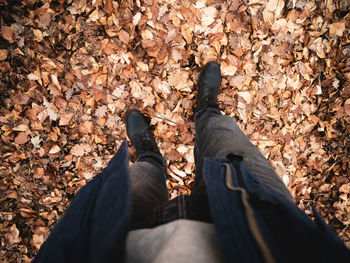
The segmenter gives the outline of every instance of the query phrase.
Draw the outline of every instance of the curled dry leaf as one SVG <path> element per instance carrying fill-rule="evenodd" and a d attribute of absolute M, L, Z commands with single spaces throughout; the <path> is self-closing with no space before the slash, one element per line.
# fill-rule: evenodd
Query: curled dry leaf
<path fill-rule="evenodd" d="M 8 52 L 6 49 L 0 49 L 0 61 L 5 60 L 7 58 Z"/>
<path fill-rule="evenodd" d="M 6 234 L 5 233 L 5 237 L 7 241 L 10 245 L 15 245 L 13 244 L 17 243 L 21 241 L 21 238 L 19 236 L 19 231 L 14 223 L 8 230 Z"/>
<path fill-rule="evenodd" d="M 38 250 L 40 247 L 47 237 L 49 233 L 48 229 L 45 227 L 38 226 L 34 231 L 34 233 L 32 237 L 32 242 L 33 246 L 35 246 Z"/>
<path fill-rule="evenodd" d="M 61 149 L 60 148 L 58 145 L 54 145 L 53 148 L 52 146 L 49 152 L 49 154 L 55 154 L 59 153 Z"/>
<path fill-rule="evenodd" d="M 34 36 L 35 41 L 40 42 L 43 40 L 43 35 L 41 31 L 37 29 L 35 29 L 33 30 L 34 34 L 35 38 Z"/>

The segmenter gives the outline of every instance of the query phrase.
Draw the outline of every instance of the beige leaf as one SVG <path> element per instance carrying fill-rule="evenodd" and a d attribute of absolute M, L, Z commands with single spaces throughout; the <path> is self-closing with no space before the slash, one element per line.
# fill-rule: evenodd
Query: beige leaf
<path fill-rule="evenodd" d="M 39 80 L 40 78 L 40 77 L 32 73 L 28 74 L 27 78 L 30 80 Z"/>
<path fill-rule="evenodd" d="M 233 66 L 235 65 L 228 64 L 224 62 L 222 62 L 220 67 L 223 75 L 230 76 L 234 76 L 237 70 L 237 67 Z"/>
<path fill-rule="evenodd" d="M 28 125 L 24 124 L 20 124 L 12 129 L 15 131 L 23 131 L 21 132 L 26 131 L 29 129 Z"/>
<path fill-rule="evenodd" d="M 335 37 L 336 35 L 340 37 L 342 37 L 346 27 L 345 26 L 345 21 L 341 22 L 338 22 L 331 24 L 327 27 L 329 27 L 329 33 L 331 37 Z"/>
<path fill-rule="evenodd" d="M 142 93 L 142 97 L 144 105 L 144 107 L 149 106 L 153 106 L 155 102 L 155 98 L 152 92 L 152 88 L 148 86 L 144 86 L 146 87 L 143 87 Z"/>
<path fill-rule="evenodd" d="M 43 227 L 37 227 L 34 231 L 34 233 L 32 237 L 32 243 L 38 250 L 40 247 L 47 237 L 49 233 L 47 228 Z"/>
<path fill-rule="evenodd" d="M 49 102 L 48 101 L 44 96 L 43 98 L 43 104 L 46 108 L 48 115 L 52 121 L 56 121 L 58 117 L 57 113 L 56 115 L 57 110 L 58 109 Z"/>
<path fill-rule="evenodd" d="M 152 40 L 153 39 L 153 35 L 151 31 L 149 30 L 145 30 L 141 32 L 141 35 L 142 39 L 148 40 Z"/>
<path fill-rule="evenodd" d="M 10 246 L 11 245 L 12 245 L 21 241 L 21 238 L 19 236 L 19 230 L 17 229 L 15 224 L 13 224 L 9 229 L 7 233 L 5 234 L 5 238 L 6 238 Z"/>
<path fill-rule="evenodd" d="M 136 26 L 139 22 L 140 21 L 142 16 L 140 12 L 136 13 L 133 17 L 133 20 L 132 21 L 134 26 Z"/>
<path fill-rule="evenodd" d="M 95 116 L 99 117 L 97 118 L 102 118 L 106 115 L 107 107 L 106 105 L 101 105 L 103 106 L 100 106 L 96 109 Z"/>
<path fill-rule="evenodd" d="M 186 153 L 189 149 L 186 145 L 180 145 L 177 149 L 178 152 L 182 154 Z"/>
<path fill-rule="evenodd" d="M 129 42 L 129 38 L 130 38 L 129 34 L 125 31 L 124 30 L 120 30 L 118 33 L 118 36 L 121 41 L 126 44 L 130 43 Z"/>
<path fill-rule="evenodd" d="M 35 29 L 33 30 L 34 34 L 34 39 L 35 41 L 40 42 L 43 40 L 43 35 L 41 31 L 37 29 Z"/>
<path fill-rule="evenodd" d="M 136 98 L 141 98 L 142 94 L 140 85 L 136 81 L 132 80 L 129 84 L 131 88 L 131 95 Z"/>
<path fill-rule="evenodd" d="M 68 125 L 73 115 L 73 113 L 62 113 L 60 116 L 60 118 L 59 125 L 62 126 Z"/>
<path fill-rule="evenodd" d="M 41 135 L 38 135 L 32 138 L 31 139 L 32 145 L 33 143 L 34 148 L 39 148 L 40 146 L 41 141 L 40 136 Z"/>
<path fill-rule="evenodd" d="M 238 92 L 237 94 L 238 96 L 243 98 L 248 104 L 252 102 L 252 98 L 250 92 L 246 91 L 241 91 L 243 92 Z"/>
<path fill-rule="evenodd" d="M 349 194 L 350 192 L 350 183 L 346 184 L 343 184 L 339 189 L 339 191 L 344 193 Z"/>
<path fill-rule="evenodd" d="M 60 152 L 61 149 L 60 148 L 58 145 L 55 145 L 50 149 L 49 154 L 55 154 L 59 152 Z"/>
<path fill-rule="evenodd" d="M 108 118 L 106 122 L 106 126 L 110 129 L 116 128 L 118 125 L 120 121 L 120 117 L 116 115 L 111 115 L 109 116 L 108 117 Z"/>
<path fill-rule="evenodd" d="M 211 25 L 214 22 L 217 15 L 217 9 L 215 7 L 211 6 L 202 9 L 203 16 L 202 17 L 202 25 L 207 26 Z"/>
<path fill-rule="evenodd" d="M 174 87 L 178 90 L 189 91 L 191 91 L 192 85 L 193 87 L 193 83 L 189 78 L 189 73 L 186 71 L 179 69 L 175 70 L 174 70 L 169 74 L 168 78 L 168 82 L 170 86 Z"/>
<path fill-rule="evenodd" d="M 91 146 L 87 144 L 80 144 L 82 145 L 77 145 L 73 146 L 70 152 L 72 155 L 77 156 L 82 156 L 90 152 L 91 152 Z"/>

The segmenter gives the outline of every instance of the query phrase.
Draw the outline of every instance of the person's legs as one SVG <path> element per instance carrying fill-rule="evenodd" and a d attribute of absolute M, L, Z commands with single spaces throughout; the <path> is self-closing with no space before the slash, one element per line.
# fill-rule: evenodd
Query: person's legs
<path fill-rule="evenodd" d="M 240 129 L 233 118 L 221 115 L 217 102 L 217 97 L 221 84 L 221 73 L 219 64 L 215 62 L 209 62 L 204 67 L 199 77 L 198 82 L 199 91 L 197 102 L 197 107 L 195 115 L 196 137 L 194 152 L 195 157 L 196 173 L 195 181 L 192 187 L 192 194 L 201 194 L 206 193 L 206 189 L 204 181 L 202 178 L 202 172 L 204 157 L 209 157 L 227 159 L 228 154 L 233 154 L 243 157 L 243 162 L 254 176 L 258 178 L 264 183 L 270 186 L 283 195 L 292 200 L 290 193 L 282 181 L 275 172 L 273 168 L 256 147 L 252 144 L 248 138 Z"/>

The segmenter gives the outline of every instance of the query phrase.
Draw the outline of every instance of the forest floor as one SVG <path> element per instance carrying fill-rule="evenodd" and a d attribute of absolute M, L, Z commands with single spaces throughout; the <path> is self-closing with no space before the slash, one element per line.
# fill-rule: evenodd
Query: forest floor
<path fill-rule="evenodd" d="M 315 206 L 350 248 L 350 179 L 349 175 L 350 137 L 350 6 L 347 0 L 227 0 L 156 0 L 115 1 L 109 0 L 54 0 L 48 1 L 22 0 L 0 0 L 0 138 L 0 232 L 1 240 L 0 257 L 2 262 L 30 262 L 71 201 L 75 193 L 105 167 L 126 136 L 124 121 L 125 110 L 136 107 L 149 116 L 159 146 L 167 161 L 169 177 L 167 183 L 171 199 L 180 194 L 189 194 L 194 172 L 194 137 L 193 110 L 197 94 L 196 81 L 201 68 L 208 60 L 217 60 L 221 65 L 223 80 L 219 103 L 223 113 L 236 118 L 241 128 L 272 164 L 302 210 L 311 215 L 311 207 Z M 130 147 L 131 163 L 136 159 L 135 150 Z"/>

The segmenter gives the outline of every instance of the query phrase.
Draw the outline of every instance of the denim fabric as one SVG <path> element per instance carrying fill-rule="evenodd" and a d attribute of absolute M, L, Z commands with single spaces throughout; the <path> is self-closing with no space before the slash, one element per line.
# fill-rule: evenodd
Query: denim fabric
<path fill-rule="evenodd" d="M 168 200 L 168 193 L 166 185 L 166 169 L 163 157 L 159 154 L 148 152 L 140 155 L 137 162 L 130 166 L 129 171 L 132 193 L 132 203 L 130 228 L 133 229 L 155 224 L 156 207 L 160 204 Z"/>
<path fill-rule="evenodd" d="M 124 141 L 119 150 L 111 160 L 106 168 L 92 180 L 79 190 L 61 219 L 55 226 L 50 235 L 41 247 L 33 262 L 40 263 L 65 263 L 114 262 L 115 259 L 122 258 L 125 252 L 125 243 L 130 215 L 130 199 L 131 195 L 130 190 L 128 162 L 128 150 L 126 141 Z"/>
<path fill-rule="evenodd" d="M 220 246 L 227 262 L 245 262 L 249 263 L 258 262 L 350 262 L 350 252 L 331 228 L 325 224 L 323 219 L 315 212 L 316 224 L 290 200 L 270 186 L 262 183 L 260 179 L 252 175 L 242 161 L 238 165 L 236 161 L 228 162 L 221 159 L 205 158 L 203 169 L 203 175 L 208 191 L 210 206 L 214 223 Z M 257 222 L 257 226 L 262 235 L 262 243 L 257 240 L 254 230 L 248 219 L 253 217 Z M 247 204 L 243 200 L 244 192 L 248 198 Z M 247 213 L 247 205 L 252 209 L 252 213 Z M 267 249 L 272 258 L 265 257 Z M 261 244 L 266 245 L 266 249 L 262 249 Z M 231 177 L 231 181 L 227 177 Z"/>

